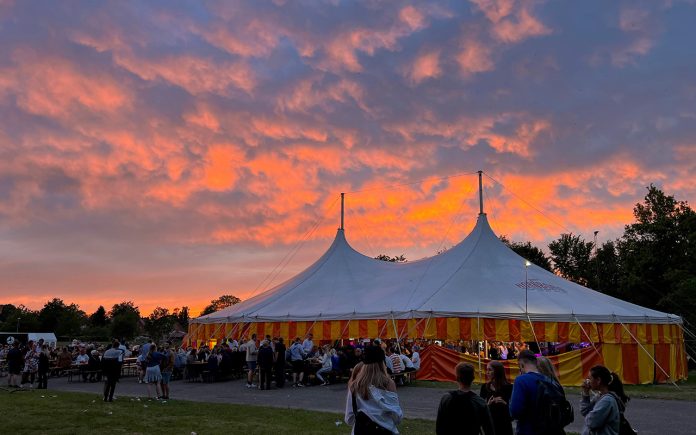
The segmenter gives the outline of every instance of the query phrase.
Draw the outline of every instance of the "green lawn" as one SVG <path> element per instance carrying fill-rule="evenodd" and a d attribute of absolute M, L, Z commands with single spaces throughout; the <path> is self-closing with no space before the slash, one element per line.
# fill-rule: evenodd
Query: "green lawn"
<path fill-rule="evenodd" d="M 688 381 L 678 383 L 678 388 L 671 384 L 645 385 L 629 385 L 625 386 L 625 390 L 630 397 L 639 398 L 696 401 L 696 371 L 690 371 Z M 452 382 L 422 381 L 418 381 L 413 384 L 417 387 L 449 389 L 456 389 L 457 385 Z M 580 388 L 576 387 L 566 387 L 565 390 L 568 395 L 580 394 Z M 481 386 L 474 384 L 471 389 L 478 392 Z"/>
<path fill-rule="evenodd" d="M 151 402 L 124 397 L 112 403 L 104 403 L 98 395 L 84 393 L 72 393 L 49 390 L 20 391 L 12 393 L 2 390 L 0 394 L 0 407 L 3 417 L 14 416 L 18 418 L 3 418 L 2 431 L 7 434 L 33 433 L 70 434 L 114 433 L 135 434 L 190 434 L 194 432 L 201 435 L 241 433 L 246 434 L 298 433 L 309 434 L 350 434 L 350 427 L 343 423 L 343 414 L 242 405 L 202 403 L 186 401 Z M 399 427 L 400 432 L 404 434 L 434 433 L 435 422 L 421 419 L 405 419 Z"/>

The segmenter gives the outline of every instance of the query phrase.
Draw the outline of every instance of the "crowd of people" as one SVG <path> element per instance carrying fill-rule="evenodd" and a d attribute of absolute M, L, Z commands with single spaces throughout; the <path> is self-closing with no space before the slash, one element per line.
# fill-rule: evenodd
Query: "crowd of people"
<path fill-rule="evenodd" d="M 255 333 L 244 340 L 228 339 L 215 344 L 212 348 L 204 345 L 199 349 L 189 349 L 186 354 L 187 368 L 197 376 L 201 369 L 194 363 L 205 363 L 205 371 L 214 378 L 232 372 L 246 370 L 246 387 L 267 390 L 274 384 L 276 388 L 283 388 L 288 379 L 293 387 L 304 387 L 314 385 L 329 385 L 339 379 L 349 377 L 354 367 L 364 359 L 363 349 L 371 343 L 379 345 L 385 352 L 384 363 L 389 373 L 395 377 L 398 382 L 403 383 L 406 378 L 404 374 L 418 370 L 420 366 L 419 346 L 411 343 L 407 344 L 376 340 L 372 341 L 360 339 L 343 344 L 339 340 L 331 344 L 318 345 L 314 343 L 313 333 L 302 337 L 297 337 L 287 346 L 283 338 L 267 336 L 259 341 Z"/>
<path fill-rule="evenodd" d="M 32 386 L 37 381 L 37 388 L 47 388 L 48 370 L 70 367 L 84 368 L 83 381 L 104 381 L 104 402 L 112 401 L 124 360 L 136 357 L 139 382 L 145 383 L 150 399 L 169 399 L 169 382 L 174 371 L 184 372 L 193 364 L 224 369 L 231 360 L 244 358 L 246 370 L 246 387 L 267 390 L 284 387 L 286 380 L 291 380 L 293 386 L 328 385 L 343 376 L 349 379 L 344 421 L 355 428 L 353 433 L 398 433 L 398 426 L 403 416 L 396 387 L 406 373 L 419 370 L 420 364 L 419 344 L 362 339 L 343 345 L 338 341 L 333 344 L 315 345 L 311 332 L 303 338 L 296 337 L 288 348 L 282 338 L 266 337 L 258 342 L 256 335 L 239 341 L 230 339 L 210 347 L 184 349 L 165 343 L 160 346 L 153 342 L 131 347 L 114 339 L 107 347 L 80 343 L 58 349 L 51 348 L 41 341 L 23 344 L 18 342 L 0 348 L 0 359 L 7 361 L 8 383 L 10 387 Z M 547 434 L 564 434 L 564 427 L 572 421 L 573 412 L 553 366 L 548 358 L 518 346 L 515 350 L 520 372 L 512 384 L 507 378 L 503 364 L 494 358 L 486 364 L 485 380 L 477 394 L 471 388 L 476 374 L 473 365 L 466 363 L 457 364 L 454 374 L 459 388 L 444 395 L 439 404 L 436 423 L 436 434 L 485 434 L 512 435 L 515 420 L 515 433 L 520 435 Z M 619 376 L 599 364 L 591 369 L 581 389 L 580 412 L 584 419 L 583 434 L 618 435 L 622 424 L 627 424 L 623 415 L 628 399 Z"/>
<path fill-rule="evenodd" d="M 485 435 L 504 435 L 513 433 L 513 421 L 517 421 L 514 433 L 521 435 L 554 435 L 565 434 L 564 428 L 573 421 L 573 411 L 551 362 L 545 356 L 539 356 L 528 350 L 522 350 L 518 356 L 520 374 L 512 384 L 507 380 L 503 365 L 498 361 L 489 361 L 486 370 L 486 381 L 481 386 L 479 394 L 471 390 L 476 371 L 472 364 L 462 362 L 457 365 L 454 372 L 459 389 L 444 394 L 439 404 L 436 423 L 436 434 Z M 372 433 L 398 433 L 398 426 L 403 416 L 394 382 L 389 375 L 383 350 L 378 346 L 369 346 L 364 350 L 365 358 L 354 370 L 348 384 L 345 412 L 345 422 L 353 426 L 353 434 Z M 591 369 L 582 389 L 580 411 L 584 418 L 583 435 L 619 435 L 621 426 L 625 421 L 623 414 L 628 400 L 618 375 L 609 371 L 606 367 L 599 365 Z"/>

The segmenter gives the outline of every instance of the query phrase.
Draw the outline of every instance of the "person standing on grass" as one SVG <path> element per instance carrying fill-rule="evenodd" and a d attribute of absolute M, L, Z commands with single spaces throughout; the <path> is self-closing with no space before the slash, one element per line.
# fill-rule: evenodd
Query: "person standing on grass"
<path fill-rule="evenodd" d="M 459 389 L 449 392 L 442 397 L 438 410 L 436 425 L 436 434 L 441 435 L 451 434 L 472 435 L 478 435 L 482 433 L 486 435 L 495 435 L 491 414 L 485 401 L 470 389 L 474 378 L 474 366 L 468 363 L 459 363 L 454 370 Z"/>
<path fill-rule="evenodd" d="M 512 395 L 512 385 L 507 380 L 504 367 L 502 363 L 498 361 L 492 361 L 487 364 L 486 378 L 486 382 L 481 385 L 480 394 L 481 398 L 486 401 L 493 419 L 494 427 L 496 435 L 513 435 L 513 429 L 508 406 Z"/>
<path fill-rule="evenodd" d="M 285 381 L 286 350 L 283 337 L 279 337 L 275 346 L 274 352 L 275 370 L 275 380 L 277 388 L 283 388 Z"/>
<path fill-rule="evenodd" d="M 122 354 L 122 350 L 119 348 L 120 344 L 118 340 L 114 340 L 110 348 L 106 350 L 102 358 L 102 372 L 105 379 L 104 392 L 104 396 L 103 398 L 104 402 L 112 402 L 115 390 L 116 383 L 118 382 L 120 376 L 121 366 L 119 359 Z"/>
<path fill-rule="evenodd" d="M 169 342 L 164 345 L 163 359 L 161 363 L 161 370 L 162 378 L 161 382 L 162 396 L 163 399 L 168 400 L 169 398 L 169 385 L 174 368 L 176 356 L 171 347 Z"/>
<path fill-rule="evenodd" d="M 359 435 L 365 433 L 390 433 L 399 434 L 397 427 L 403 417 L 403 412 L 400 406 L 395 383 L 388 375 L 385 366 L 385 358 L 384 351 L 378 346 L 366 346 L 364 354 L 364 360 L 361 367 L 354 369 L 355 377 L 349 382 L 347 394 L 344 419 L 347 424 L 353 426 L 353 434 Z"/>
<path fill-rule="evenodd" d="M 147 386 L 148 396 L 149 399 L 153 399 L 153 388 L 156 395 L 154 398 L 161 399 L 161 385 L 160 385 L 162 377 L 160 367 L 160 365 L 165 355 L 157 351 L 157 347 L 153 342 L 149 347 L 148 352 L 144 360 L 146 366 L 145 377 L 145 381 Z"/>
<path fill-rule="evenodd" d="M 258 348 L 257 350 L 256 341 L 257 335 L 252 333 L 251 339 L 242 345 L 240 349 L 246 351 L 246 360 L 248 371 L 246 388 L 253 388 L 257 386 L 253 384 L 253 379 L 256 369 Z"/>
<path fill-rule="evenodd" d="M 12 344 L 12 348 L 7 353 L 6 359 L 8 366 L 8 386 L 18 388 L 20 387 L 22 367 L 24 363 L 22 353 L 19 349 L 19 341 L 15 340 L 16 341 Z"/>
<path fill-rule="evenodd" d="M 38 354 L 35 350 L 35 347 L 33 341 L 29 341 L 24 359 L 24 378 L 30 385 L 32 388 L 34 383 L 38 369 Z"/>
<path fill-rule="evenodd" d="M 38 384 L 37 389 L 47 389 L 48 376 L 49 368 L 49 351 L 47 345 L 43 345 L 38 357 Z"/>

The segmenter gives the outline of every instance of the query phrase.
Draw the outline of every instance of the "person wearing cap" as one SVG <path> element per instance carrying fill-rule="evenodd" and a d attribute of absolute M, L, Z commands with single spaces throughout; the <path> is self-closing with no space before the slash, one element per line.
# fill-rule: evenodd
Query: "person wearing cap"
<path fill-rule="evenodd" d="M 521 375 L 514 380 L 513 390 L 509 405 L 510 414 L 513 419 L 517 420 L 516 431 L 516 435 L 536 435 L 535 422 L 535 418 L 538 414 L 536 407 L 537 399 L 537 385 L 540 380 L 547 379 L 544 375 L 540 374 L 538 368 L 536 355 L 529 350 L 523 350 L 519 353 L 518 360 Z"/>
<path fill-rule="evenodd" d="M 445 394 L 440 401 L 436 422 L 436 435 L 443 435 L 455 434 L 460 435 L 477 435 L 481 434 L 490 435 L 494 434 L 492 417 L 485 401 L 470 389 L 474 378 L 475 371 L 472 364 L 461 362 L 455 368 L 455 374 L 459 389 Z"/>
<path fill-rule="evenodd" d="M 366 346 L 364 353 L 363 366 L 348 386 L 344 421 L 353 427 L 352 434 L 369 433 L 390 433 L 399 434 L 397 427 L 403 417 L 403 412 L 400 406 L 395 383 L 386 372 L 384 351 L 378 346 Z"/>

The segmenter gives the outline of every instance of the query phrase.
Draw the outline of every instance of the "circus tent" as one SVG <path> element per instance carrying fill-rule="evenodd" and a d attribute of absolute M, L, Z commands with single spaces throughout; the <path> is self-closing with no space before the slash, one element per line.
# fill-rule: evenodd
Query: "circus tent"
<path fill-rule="evenodd" d="M 231 307 L 191 320 L 187 339 L 191 345 L 232 337 L 239 338 L 250 334 L 280 336 L 290 339 L 311 332 L 317 340 L 331 340 L 364 337 L 411 339 L 468 340 L 589 343 L 587 348 L 553 358 L 564 384 L 579 385 L 591 365 L 602 362 L 632 384 L 680 380 L 687 374 L 681 317 L 641 307 L 573 283 L 528 262 L 502 243 L 490 227 L 485 213 L 481 213 L 471 233 L 459 244 L 439 255 L 407 263 L 394 263 L 373 259 L 358 252 L 349 245 L 343 228 L 339 229 L 331 246 L 317 261 L 302 272 L 276 287 Z M 433 379 L 450 378 L 450 362 L 471 358 L 465 355 L 436 357 L 434 348 L 431 355 L 424 355 L 424 366 L 418 378 Z"/>

